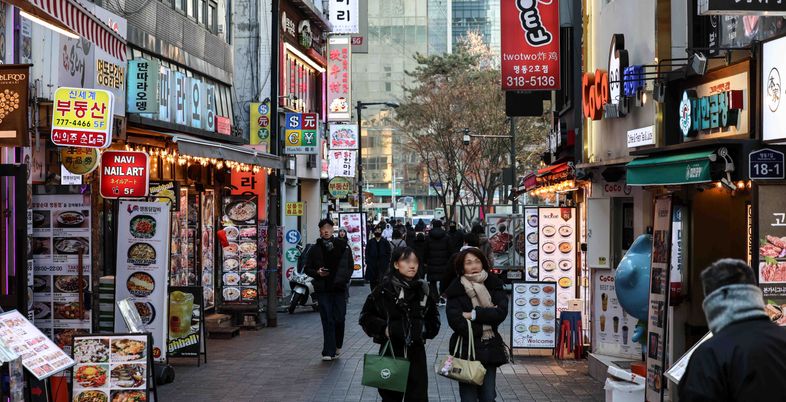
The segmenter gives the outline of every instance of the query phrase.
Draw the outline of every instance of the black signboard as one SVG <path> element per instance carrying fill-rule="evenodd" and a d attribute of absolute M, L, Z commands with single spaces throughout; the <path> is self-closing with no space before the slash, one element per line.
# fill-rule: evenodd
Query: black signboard
<path fill-rule="evenodd" d="M 749 175 L 752 180 L 765 180 L 769 179 L 780 180 L 784 179 L 785 175 L 784 168 L 784 153 L 771 149 L 760 149 L 749 154 Z"/>
<path fill-rule="evenodd" d="M 786 2 L 776 1 L 760 1 L 720 0 L 705 0 L 699 2 L 699 14 L 704 15 L 765 15 L 765 11 L 769 15 L 786 15 Z"/>
<path fill-rule="evenodd" d="M 168 295 L 168 318 L 167 323 L 168 327 L 167 350 L 170 357 L 198 357 L 203 353 L 204 335 L 204 313 L 203 290 L 202 286 L 186 286 L 182 287 L 170 287 Z"/>

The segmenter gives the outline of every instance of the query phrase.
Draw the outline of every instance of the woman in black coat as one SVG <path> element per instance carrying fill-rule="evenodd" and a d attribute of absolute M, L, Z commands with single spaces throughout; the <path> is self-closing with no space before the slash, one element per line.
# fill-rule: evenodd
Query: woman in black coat
<path fill-rule="evenodd" d="M 498 327 L 506 318 L 508 310 L 508 300 L 503 281 L 490 272 L 488 261 L 483 253 L 475 248 L 468 248 L 458 254 L 455 260 L 455 268 L 457 277 L 446 290 L 447 301 L 446 314 L 449 325 L 454 332 L 450 339 L 449 350 L 453 351 L 460 336 L 462 341 L 458 358 L 468 359 L 468 319 L 471 323 L 477 358 L 487 369 L 483 384 L 479 387 L 472 384 L 459 383 L 461 402 L 494 401 L 496 394 L 495 387 L 496 369 L 509 361 L 507 347 L 498 331 Z"/>
<path fill-rule="evenodd" d="M 428 401 L 428 375 L 425 350 L 425 340 L 434 338 L 438 334 L 440 326 L 440 319 L 435 300 L 429 293 L 428 283 L 418 278 L 418 259 L 413 248 L 398 248 L 393 251 L 391 274 L 385 277 L 378 287 L 369 295 L 363 307 L 359 322 L 366 334 L 380 345 L 380 354 L 389 339 L 396 357 L 406 357 L 410 362 L 406 393 L 378 389 L 383 401 Z"/>

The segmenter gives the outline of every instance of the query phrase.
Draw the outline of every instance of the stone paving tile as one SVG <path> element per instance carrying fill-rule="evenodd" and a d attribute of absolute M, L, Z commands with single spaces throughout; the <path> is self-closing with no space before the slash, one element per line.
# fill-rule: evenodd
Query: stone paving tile
<path fill-rule="evenodd" d="M 208 339 L 208 363 L 198 367 L 192 361 L 180 360 L 173 362 L 176 372 L 176 382 L 160 387 L 159 394 L 162 402 L 230 401 L 253 401 L 257 402 L 298 401 L 330 402 L 335 401 L 379 401 L 377 390 L 361 386 L 363 354 L 377 353 L 379 346 L 372 343 L 357 324 L 359 313 L 368 291 L 368 287 L 351 287 L 351 299 L 348 307 L 345 343 L 341 358 L 333 362 L 320 362 L 321 340 L 321 326 L 318 314 L 305 309 L 293 315 L 279 314 L 279 327 L 253 331 L 243 331 L 239 337 L 228 340 Z M 603 384 L 589 377 L 586 361 L 555 361 L 552 357 L 529 356 L 515 356 L 515 363 L 499 369 L 497 376 L 497 401 L 604 401 Z M 438 376 L 429 370 L 429 401 L 459 401 L 458 384 Z M 437 356 L 447 353 L 451 332 L 444 319 L 444 308 L 443 312 L 443 325 L 438 337 L 427 344 L 426 353 L 431 368 Z M 504 328 L 500 332 L 507 338 L 510 329 Z"/>

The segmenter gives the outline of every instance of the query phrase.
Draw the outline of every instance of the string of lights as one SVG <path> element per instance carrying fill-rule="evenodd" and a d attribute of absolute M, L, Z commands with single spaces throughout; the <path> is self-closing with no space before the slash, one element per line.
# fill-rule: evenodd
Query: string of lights
<path fill-rule="evenodd" d="M 144 152 L 153 157 L 159 157 L 164 161 L 171 163 L 176 163 L 180 166 L 200 165 L 205 167 L 210 165 L 218 169 L 228 168 L 237 172 L 250 172 L 257 173 L 264 169 L 271 175 L 272 169 L 250 164 L 227 160 L 214 158 L 198 157 L 187 155 L 180 155 L 176 149 L 170 150 L 161 148 L 126 144 L 125 149 L 129 151 L 133 151 Z"/>

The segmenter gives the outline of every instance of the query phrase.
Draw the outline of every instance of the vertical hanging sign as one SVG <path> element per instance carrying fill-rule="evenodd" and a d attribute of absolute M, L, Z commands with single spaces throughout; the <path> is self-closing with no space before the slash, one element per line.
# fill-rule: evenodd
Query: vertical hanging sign
<path fill-rule="evenodd" d="M 670 262 L 672 211 L 672 201 L 671 196 L 658 198 L 655 203 L 655 210 L 653 236 L 653 244 L 647 326 L 648 330 L 647 345 L 647 376 L 646 397 L 648 401 L 661 401 L 664 386 L 665 342 L 667 319 L 667 304 Z"/>
<path fill-rule="evenodd" d="M 268 102 L 262 103 L 250 103 L 250 145 L 261 145 L 264 151 L 269 150 L 270 134 L 270 107 Z"/>
<path fill-rule="evenodd" d="M 502 85 L 503 90 L 560 90 L 560 39 L 559 0 L 543 0 L 515 1 L 501 1 L 501 51 Z"/>
<path fill-rule="evenodd" d="M 351 72 L 351 52 L 350 37 L 330 37 L 328 41 L 328 60 L 327 83 L 328 121 L 351 121 L 351 84 L 350 80 Z"/>
<path fill-rule="evenodd" d="M 145 59 L 138 59 L 129 61 L 128 74 L 129 81 L 127 95 L 127 108 L 129 113 L 154 113 L 158 111 L 159 106 L 158 89 L 159 65 L 158 61 Z"/>
<path fill-rule="evenodd" d="M 359 32 L 359 0 L 331 0 L 329 8 L 329 20 L 333 28 L 331 33 L 340 34 L 353 34 Z"/>

